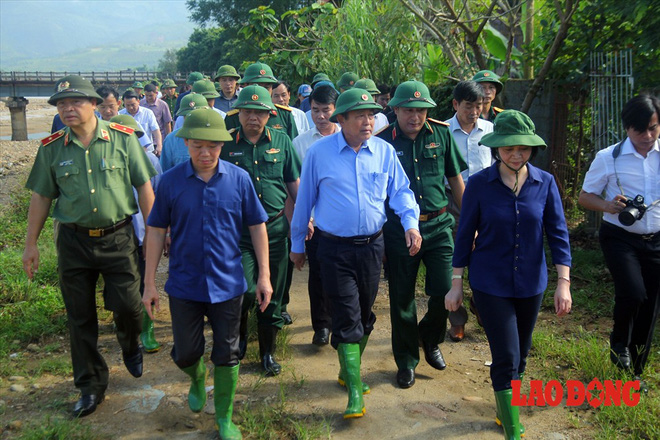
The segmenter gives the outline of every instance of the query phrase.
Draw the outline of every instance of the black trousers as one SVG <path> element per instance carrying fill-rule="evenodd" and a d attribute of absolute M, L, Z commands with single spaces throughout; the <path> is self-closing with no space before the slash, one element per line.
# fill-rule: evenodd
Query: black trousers
<path fill-rule="evenodd" d="M 211 354 L 211 360 L 215 366 L 234 366 L 239 364 L 238 354 L 240 317 L 243 299 L 243 294 L 232 299 L 219 303 L 210 303 L 188 300 L 169 296 L 174 344 L 170 355 L 179 368 L 184 368 L 194 365 L 204 353 L 205 348 L 204 327 L 204 317 L 207 317 L 213 332 L 213 346 Z"/>
<path fill-rule="evenodd" d="M 317 256 L 320 236 L 318 233 L 318 228 L 315 228 L 315 233 L 310 240 L 305 242 L 309 266 L 308 288 L 308 292 L 310 303 L 310 310 L 312 327 L 315 332 L 325 328 L 331 329 L 332 323 L 329 299 L 323 289 L 321 278 L 321 266 Z"/>
<path fill-rule="evenodd" d="M 510 298 L 500 297 L 481 292 L 473 289 L 473 297 L 481 318 L 489 343 L 492 359 L 490 374 L 494 391 L 501 391 L 511 388 L 511 380 L 515 380 L 526 370 L 526 360 L 532 344 L 532 335 L 543 298 L 543 293 L 527 298 Z"/>
<path fill-rule="evenodd" d="M 318 246 L 318 259 L 321 269 L 321 277 L 324 290 L 327 294 L 331 304 L 332 316 L 332 333 L 331 344 L 336 349 L 340 343 L 358 343 L 364 335 L 368 335 L 372 332 L 376 317 L 372 310 L 378 290 L 384 247 L 384 241 L 382 235 L 371 243 L 363 245 L 357 245 L 340 242 L 320 235 Z"/>
<path fill-rule="evenodd" d="M 660 307 L 658 297 L 660 293 L 660 233 L 649 240 L 606 222 L 603 222 L 600 229 L 599 238 L 605 260 L 614 281 L 615 291 L 615 302 L 613 314 L 614 324 L 611 336 L 611 345 L 619 344 L 629 347 L 634 367 L 635 374 L 641 374 L 646 364 Z"/>

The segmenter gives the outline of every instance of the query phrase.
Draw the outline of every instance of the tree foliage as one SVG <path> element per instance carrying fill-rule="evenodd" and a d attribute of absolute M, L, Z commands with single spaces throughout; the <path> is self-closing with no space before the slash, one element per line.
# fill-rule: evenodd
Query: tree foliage
<path fill-rule="evenodd" d="M 191 20 L 203 26 L 210 24 L 224 28 L 238 28 L 247 23 L 250 11 L 260 6 L 265 5 L 274 10 L 277 15 L 281 15 L 287 11 L 298 9 L 302 7 L 311 5 L 314 0 L 273 0 L 269 1 L 265 0 L 187 0 L 186 5 L 190 13 Z"/>

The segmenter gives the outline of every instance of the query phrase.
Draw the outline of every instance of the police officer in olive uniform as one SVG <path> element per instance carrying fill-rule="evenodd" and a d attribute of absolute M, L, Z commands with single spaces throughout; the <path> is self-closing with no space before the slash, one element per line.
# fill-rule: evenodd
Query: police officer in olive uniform
<path fill-rule="evenodd" d="M 494 117 L 505 109 L 493 106 L 492 104 L 496 97 L 502 90 L 503 84 L 500 80 L 500 76 L 489 70 L 481 70 L 473 76 L 472 80 L 478 83 L 484 91 L 485 96 L 483 100 L 482 118 L 492 122 L 496 118 Z"/>
<path fill-rule="evenodd" d="M 244 86 L 254 85 L 258 85 L 266 88 L 270 95 L 272 92 L 273 85 L 279 83 L 268 64 L 257 62 L 247 67 L 243 79 L 238 83 Z M 290 107 L 276 104 L 272 105 L 271 115 L 266 126 L 276 129 L 281 130 L 288 135 L 291 141 L 299 134 Z M 227 129 L 236 128 L 240 125 L 238 114 L 240 109 L 235 104 L 234 109 L 228 112 L 225 121 Z"/>
<path fill-rule="evenodd" d="M 281 368 L 274 358 L 277 334 L 284 324 L 281 314 L 281 302 L 285 287 L 288 261 L 288 248 L 287 237 L 289 230 L 289 223 L 284 214 L 285 201 L 289 195 L 295 203 L 298 188 L 301 163 L 291 141 L 285 133 L 267 126 L 268 117 L 272 118 L 273 104 L 268 90 L 260 86 L 253 85 L 243 88 L 234 107 L 239 111 L 240 125 L 232 134 L 233 140 L 225 143 L 221 153 L 221 158 L 246 170 L 250 175 L 259 198 L 268 215 L 267 228 L 269 243 L 270 270 L 273 293 L 270 303 L 264 312 L 257 309 L 259 346 L 262 365 L 268 375 L 276 375 L 280 373 Z M 248 286 L 243 305 L 243 313 L 241 324 L 240 359 L 244 356 L 247 344 L 247 316 L 255 301 L 255 287 L 258 274 L 254 250 L 248 232 L 244 230 L 241 246 L 243 267 Z"/>
<path fill-rule="evenodd" d="M 176 83 L 171 79 L 166 79 L 161 88 L 162 92 L 162 100 L 167 103 L 169 108 L 172 115 L 176 115 L 174 111 L 176 104 L 178 96 L 176 92 Z"/>
<path fill-rule="evenodd" d="M 438 345 L 444 340 L 448 313 L 444 306 L 444 297 L 451 287 L 453 242 L 451 229 L 454 219 L 446 210 L 447 202 L 443 179 L 447 177 L 457 203 L 460 207 L 464 186 L 460 172 L 467 167 L 448 129 L 448 124 L 427 118 L 428 109 L 436 106 L 426 86 L 418 81 L 408 81 L 399 85 L 392 100 L 387 104 L 396 112 L 397 120 L 376 135 L 393 145 L 410 181 L 410 186 L 420 207 L 419 227 L 423 239 L 420 251 L 414 256 L 410 256 L 401 223 L 397 215 L 388 207 L 386 211 L 388 219 L 384 227 L 385 247 L 389 277 L 390 312 L 392 325 L 392 347 L 398 369 L 397 382 L 401 388 L 408 388 L 414 385 L 415 379 L 414 371 L 419 362 L 419 342 L 421 341 L 426 360 L 434 369 L 443 370 L 446 365 Z M 427 312 L 418 325 L 415 298 L 415 287 L 420 261 L 426 266 L 425 292 L 429 296 Z"/>
<path fill-rule="evenodd" d="M 80 389 L 82 395 L 73 409 L 74 416 L 84 416 L 92 413 L 103 399 L 108 383 L 108 368 L 97 347 L 98 329 L 95 295 L 96 284 L 99 274 L 103 275 L 105 307 L 113 312 L 119 341 L 127 369 L 135 377 L 142 376 L 142 354 L 138 340 L 142 327 L 142 314 L 138 266 L 137 241 L 131 224 L 131 215 L 139 211 L 132 187 L 137 189 L 140 208 L 146 221 L 154 200 L 150 179 L 156 173 L 131 128 L 98 119 L 94 113 L 97 105 L 103 101 L 90 82 L 78 76 L 67 76 L 57 81 L 55 94 L 48 101 L 57 107 L 59 115 L 67 127 L 42 140 L 26 188 L 33 190 L 28 217 L 28 225 L 23 265 L 28 277 L 32 277 L 39 264 L 38 238 L 49 212 L 53 198 L 57 199 L 53 215 L 61 224 L 57 240 L 59 282 L 68 317 L 75 386 Z"/>

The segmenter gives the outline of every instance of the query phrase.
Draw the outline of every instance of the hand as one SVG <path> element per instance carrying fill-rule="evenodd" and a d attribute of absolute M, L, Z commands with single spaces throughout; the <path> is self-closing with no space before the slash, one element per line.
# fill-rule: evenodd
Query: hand
<path fill-rule="evenodd" d="M 569 284 L 561 280 L 559 280 L 554 296 L 554 301 L 555 311 L 558 316 L 563 316 L 567 314 L 571 311 L 572 305 L 572 301 Z"/>
<path fill-rule="evenodd" d="M 622 195 L 619 194 L 614 196 L 614 198 L 610 201 L 606 201 L 606 205 L 604 211 L 613 214 L 617 214 L 621 212 L 626 206 L 625 202 L 626 198 Z"/>
<path fill-rule="evenodd" d="M 462 304 L 463 300 L 463 288 L 462 284 L 459 286 L 452 286 L 448 293 L 445 296 L 445 308 L 450 312 L 458 310 Z"/>
<path fill-rule="evenodd" d="M 290 259 L 298 270 L 302 270 L 305 264 L 305 255 L 304 253 L 300 253 L 290 252 Z"/>
<path fill-rule="evenodd" d="M 256 298 L 259 306 L 259 310 L 263 313 L 266 309 L 270 302 L 273 293 L 273 289 L 271 285 L 269 277 L 259 277 L 256 287 Z"/>
<path fill-rule="evenodd" d="M 34 275 L 37 271 L 39 266 L 39 251 L 37 245 L 26 245 L 23 256 L 22 255 L 23 268 L 27 275 L 29 279 L 32 279 Z"/>
<path fill-rule="evenodd" d="M 310 219 L 310 221 L 308 224 L 308 230 L 305 239 L 306 241 L 311 239 L 314 233 L 314 226 L 312 221 Z"/>
<path fill-rule="evenodd" d="M 145 285 L 144 292 L 142 299 L 143 304 L 149 316 L 153 320 L 154 318 L 154 309 L 159 312 L 159 297 L 158 292 L 155 285 Z"/>
<path fill-rule="evenodd" d="M 169 234 L 170 233 L 167 233 L 165 238 L 163 250 L 163 255 L 164 257 L 168 257 L 171 245 L 171 238 Z"/>
<path fill-rule="evenodd" d="M 406 244 L 409 249 L 409 255 L 412 256 L 416 255 L 421 248 L 422 238 L 418 230 L 411 228 L 406 231 L 405 234 Z"/>

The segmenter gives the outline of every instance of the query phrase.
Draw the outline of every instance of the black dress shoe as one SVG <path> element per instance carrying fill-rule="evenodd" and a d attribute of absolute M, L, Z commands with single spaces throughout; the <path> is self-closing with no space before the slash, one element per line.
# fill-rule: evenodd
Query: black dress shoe
<path fill-rule="evenodd" d="M 428 364 L 434 368 L 439 370 L 443 370 L 446 368 L 446 364 L 438 345 L 424 342 L 422 342 L 422 347 L 425 355 L 425 359 Z"/>
<path fill-rule="evenodd" d="M 640 377 L 642 376 L 636 375 L 635 374 L 634 379 L 635 381 L 639 381 L 640 383 L 640 388 L 639 390 L 641 393 L 648 394 L 648 390 L 649 391 L 647 382 Z"/>
<path fill-rule="evenodd" d="M 400 388 L 405 389 L 409 388 L 413 386 L 415 382 L 415 374 L 413 369 L 399 369 L 396 376 L 397 383 Z"/>
<path fill-rule="evenodd" d="M 79 400 L 75 404 L 72 412 L 74 417 L 83 417 L 93 413 L 96 409 L 97 405 L 101 403 L 104 399 L 104 394 L 97 395 L 92 394 L 88 395 L 82 395 Z"/>
<path fill-rule="evenodd" d="M 291 325 L 293 322 L 292 318 L 288 312 L 286 311 L 282 311 L 281 314 L 281 316 L 284 322 L 284 325 Z"/>
<path fill-rule="evenodd" d="M 621 369 L 630 369 L 631 365 L 631 360 L 629 348 L 621 344 L 617 344 L 611 347 L 610 357 L 615 366 Z"/>
<path fill-rule="evenodd" d="M 262 359 L 262 366 L 266 374 L 266 376 L 270 377 L 275 376 L 280 374 L 281 370 L 281 365 L 275 361 L 274 357 L 268 352 Z"/>
<path fill-rule="evenodd" d="M 313 338 L 312 342 L 314 345 L 321 346 L 327 345 L 329 342 L 329 337 L 330 331 L 326 327 L 315 332 Z"/>
<path fill-rule="evenodd" d="M 142 351 L 138 348 L 137 352 L 131 355 L 122 354 L 124 363 L 129 373 L 133 376 L 137 378 L 141 377 L 143 373 L 143 358 Z"/>

